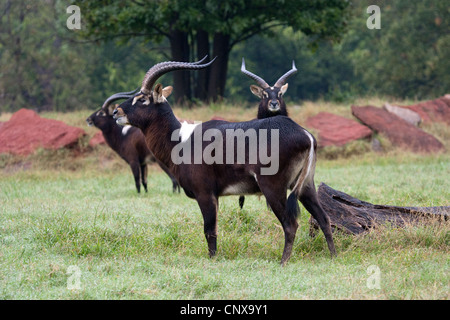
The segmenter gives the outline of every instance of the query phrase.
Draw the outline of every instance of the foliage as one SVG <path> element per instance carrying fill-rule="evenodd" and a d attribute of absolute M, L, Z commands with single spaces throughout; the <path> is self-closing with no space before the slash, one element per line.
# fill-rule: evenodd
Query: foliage
<path fill-rule="evenodd" d="M 295 60 L 299 72 L 289 80 L 289 89 L 285 99 L 292 101 L 322 99 L 352 103 L 356 97 L 375 95 L 414 99 L 435 98 L 449 92 L 450 84 L 450 10 L 445 0 L 419 0 L 412 3 L 401 1 L 313 1 L 279 0 L 250 1 L 234 0 L 220 1 L 149 1 L 137 0 L 132 2 L 115 0 L 89 1 L 75 1 L 81 7 L 81 30 L 68 30 L 66 26 L 67 6 L 73 2 L 60 0 L 39 1 L 21 0 L 5 0 L 0 5 L 0 112 L 15 111 L 24 107 L 39 110 L 69 111 L 78 108 L 96 109 L 111 93 L 131 90 L 138 87 L 146 70 L 155 63 L 169 59 L 195 60 L 207 53 L 212 56 L 222 51 L 228 63 L 216 61 L 210 70 L 203 72 L 174 73 L 163 77 L 160 82 L 176 86 L 171 102 L 176 104 L 186 98 L 195 102 L 208 100 L 206 95 L 221 96 L 239 105 L 247 105 L 246 101 L 255 101 L 248 88 L 252 81 L 240 73 L 241 58 L 245 56 L 248 69 L 272 83 L 290 67 L 291 61 Z M 370 14 L 365 11 L 370 4 L 379 5 L 381 10 L 381 29 L 368 29 L 365 24 Z M 218 76 L 215 80 L 204 74 Z"/>
<path fill-rule="evenodd" d="M 264 78 L 269 84 L 273 85 L 277 79 L 290 69 L 293 59 L 299 71 L 288 80 L 289 88 L 285 99 L 294 101 L 303 100 L 315 100 L 319 98 L 330 98 L 340 101 L 344 100 L 346 95 L 353 95 L 357 84 L 357 77 L 353 72 L 353 65 L 347 57 L 339 52 L 340 45 L 333 45 L 328 42 L 320 42 L 314 50 L 311 49 L 312 41 L 302 34 L 296 33 L 291 28 L 278 30 L 280 37 L 274 40 L 267 37 L 257 36 L 238 46 L 232 53 L 230 64 L 230 73 L 227 97 L 232 97 L 236 100 L 246 99 L 250 98 L 248 87 L 254 83 L 240 72 L 241 57 L 245 57 L 247 69 Z M 262 46 L 266 50 L 259 50 Z"/>
<path fill-rule="evenodd" d="M 86 59 L 78 54 L 79 50 L 63 39 L 58 27 L 59 21 L 57 12 L 58 7 L 54 1 L 50 1 L 45 5 L 38 1 L 23 1 L 4 1 L 0 9 L 4 12 L 0 19 L 0 65 L 2 66 L 0 76 L 0 95 L 2 103 L 1 111 L 16 110 L 22 107 L 34 108 L 38 110 L 53 109 L 59 110 L 59 106 L 67 105 L 60 110 L 73 109 L 88 98 L 87 94 L 89 86 L 89 79 L 82 74 L 87 65 Z M 74 89 L 78 95 L 72 94 Z"/>
<path fill-rule="evenodd" d="M 353 20 L 343 43 L 344 53 L 348 54 L 356 74 L 360 76 L 368 90 L 402 98 L 406 97 L 429 98 L 445 94 L 450 88 L 449 57 L 450 49 L 450 8 L 446 0 L 422 0 L 411 2 L 398 1 L 392 2 L 382 2 L 381 13 L 381 30 L 372 30 L 366 29 L 360 30 L 355 26 L 364 24 L 363 12 L 367 6 L 367 1 L 361 1 L 355 9 L 358 14 Z"/>
<path fill-rule="evenodd" d="M 272 39 L 266 36 L 256 36 L 234 50 L 231 61 L 233 73 L 228 82 L 234 83 L 239 74 L 240 57 L 245 56 L 248 68 L 269 81 L 275 81 L 290 65 L 290 60 L 295 60 L 299 72 L 290 81 L 288 97 L 294 100 L 303 99 L 316 99 L 321 97 L 339 102 L 351 100 L 358 96 L 377 94 L 399 98 L 413 98 L 420 99 L 435 98 L 449 92 L 450 86 L 450 67 L 448 58 L 450 51 L 450 18 L 450 9 L 445 1 L 420 0 L 412 4 L 401 1 L 390 2 L 378 1 L 381 11 L 381 29 L 368 29 L 365 24 L 369 16 L 365 9 L 374 1 L 354 1 L 352 8 L 352 17 L 349 21 L 348 30 L 339 43 L 319 42 L 312 51 L 310 39 L 289 29 L 281 28 L 277 31 L 277 37 Z M 249 96 L 247 86 L 241 86 L 236 93 L 240 97 Z"/>
<path fill-rule="evenodd" d="M 339 39 L 344 31 L 347 14 L 347 1 L 325 1 L 309 0 L 305 1 L 285 0 L 260 0 L 256 1 L 228 0 L 218 2 L 214 0 L 200 1 L 184 0 L 170 1 L 130 2 L 112 0 L 99 2 L 85 1 L 77 1 L 86 15 L 88 26 L 82 34 L 86 37 L 103 38 L 139 36 L 151 41 L 160 42 L 165 38 L 169 39 L 172 60 L 180 61 L 200 59 L 206 54 L 217 57 L 216 64 L 204 71 L 205 77 L 198 76 L 196 80 L 196 98 L 207 101 L 214 100 L 224 96 L 229 54 L 233 47 L 259 33 L 273 34 L 273 29 L 278 26 L 290 27 L 307 35 L 313 37 L 315 42 L 319 39 Z M 193 97 L 190 77 L 181 73 L 173 73 L 174 79 L 175 99 L 178 103 L 184 97 L 189 100 Z"/>

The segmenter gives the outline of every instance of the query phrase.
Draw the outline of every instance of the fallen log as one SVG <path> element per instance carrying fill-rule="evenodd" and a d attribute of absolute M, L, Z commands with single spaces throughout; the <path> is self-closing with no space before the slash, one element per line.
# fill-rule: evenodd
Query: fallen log
<path fill-rule="evenodd" d="M 449 219 L 450 213 L 450 206 L 430 207 L 404 207 L 384 205 L 376 205 L 362 201 L 343 192 L 334 189 L 322 182 L 318 189 L 318 196 L 321 204 L 326 213 L 328 214 L 333 231 L 338 230 L 355 235 L 363 233 L 375 228 L 379 225 L 390 225 L 396 227 L 403 227 L 406 225 L 424 223 L 428 220 L 433 219 L 439 221 L 445 221 Z M 315 232 L 319 227 L 317 221 L 311 217 L 310 222 L 310 233 L 313 237 Z"/>

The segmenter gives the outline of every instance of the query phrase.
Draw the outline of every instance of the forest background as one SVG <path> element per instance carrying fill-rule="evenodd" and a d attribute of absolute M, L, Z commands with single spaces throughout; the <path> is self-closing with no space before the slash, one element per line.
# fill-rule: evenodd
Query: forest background
<path fill-rule="evenodd" d="M 95 109 L 112 93 L 136 89 L 147 69 L 156 63 L 172 59 L 194 61 L 206 53 L 211 57 L 221 53 L 209 73 L 176 72 L 161 79 L 163 85 L 174 85 L 174 103 L 188 107 L 220 101 L 247 106 L 254 100 L 247 87 L 253 82 L 240 72 L 241 59 L 245 57 L 248 69 L 272 83 L 289 69 L 294 59 L 299 72 L 289 82 L 288 101 L 323 100 L 338 102 L 350 102 L 358 97 L 377 96 L 419 100 L 435 98 L 450 92 L 450 8 L 446 0 L 388 1 L 321 1 L 275 0 L 245 1 L 241 0 L 205 1 L 180 0 L 166 1 L 115 1 L 5 0 L 0 2 L 0 112 L 13 112 L 23 107 L 43 111 L 70 111 L 78 109 Z M 380 7 L 380 29 L 368 29 L 368 19 L 372 16 L 366 10 L 372 4 Z M 71 5 L 80 6 L 80 29 L 69 29 L 67 23 L 72 14 L 66 10 Z"/>

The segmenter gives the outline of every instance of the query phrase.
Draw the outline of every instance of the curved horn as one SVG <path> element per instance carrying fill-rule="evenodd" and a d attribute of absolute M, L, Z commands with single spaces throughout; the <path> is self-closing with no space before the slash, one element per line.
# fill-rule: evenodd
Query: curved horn
<path fill-rule="evenodd" d="M 241 72 L 243 73 L 252 79 L 257 82 L 257 84 L 261 86 L 264 89 L 268 88 L 269 86 L 262 78 L 246 70 L 245 65 L 245 61 L 243 57 L 242 59 Z"/>
<path fill-rule="evenodd" d="M 191 62 L 191 64 L 201 64 L 202 63 L 207 59 L 208 55 L 204 55 L 206 56 L 204 57 L 200 60 L 196 62 Z"/>
<path fill-rule="evenodd" d="M 213 63 L 217 57 L 216 57 L 209 62 L 204 64 L 200 64 L 205 60 L 206 57 L 201 60 L 196 62 L 178 62 L 174 61 L 162 62 L 155 65 L 148 70 L 143 80 L 141 89 L 140 91 L 145 94 L 150 94 L 151 91 L 157 79 L 167 72 L 178 70 L 195 70 L 202 69 L 207 67 Z"/>
<path fill-rule="evenodd" d="M 293 74 L 297 72 L 297 70 L 295 66 L 295 62 L 293 60 L 292 62 L 292 66 L 291 70 L 290 70 L 277 80 L 277 81 L 274 86 L 275 87 L 280 87 L 285 84 L 286 80 Z"/>
<path fill-rule="evenodd" d="M 123 99 L 127 99 L 131 97 L 140 90 L 138 89 L 140 88 L 135 89 L 135 90 L 127 92 L 122 92 L 114 94 L 105 100 L 105 101 L 102 106 L 102 109 L 106 109 L 111 103 L 117 100 Z"/>

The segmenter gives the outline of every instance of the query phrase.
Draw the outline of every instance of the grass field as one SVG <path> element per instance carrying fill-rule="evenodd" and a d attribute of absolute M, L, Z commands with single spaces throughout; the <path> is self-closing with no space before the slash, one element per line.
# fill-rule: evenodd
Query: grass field
<path fill-rule="evenodd" d="M 0 299 L 449 299 L 450 242 L 449 223 L 431 222 L 427 225 L 397 229 L 387 226 L 358 237 L 341 234 L 334 234 L 338 258 L 331 259 L 322 233 L 313 239 L 309 235 L 309 213 L 302 208 L 300 224 L 291 259 L 286 267 L 279 266 L 284 240 L 282 229 L 274 214 L 267 209 L 264 199 L 248 195 L 243 211 L 238 208 L 238 196 L 220 198 L 218 220 L 218 252 L 216 258 L 208 259 L 201 215 L 196 202 L 182 194 L 172 194 L 170 179 L 155 165 L 150 166 L 148 193 L 137 195 L 130 169 L 105 146 L 91 150 L 83 143 L 78 151 L 39 151 L 34 155 L 24 158 L 2 155 L 0 159 Z M 323 181 L 334 188 L 371 203 L 405 206 L 433 206 L 450 205 L 450 157 L 448 153 L 436 155 L 415 155 L 390 148 L 386 153 L 375 153 L 367 149 L 368 142 L 341 150 L 321 153 L 316 170 L 316 185 Z M 212 110 L 178 111 L 181 117 L 204 120 L 214 114 L 240 119 L 252 118 L 252 112 L 219 106 Z M 81 111 L 65 115 L 51 114 L 43 115 L 83 127 L 91 136 L 96 129 L 85 128 L 84 120 L 91 112 Z M 437 128 L 427 128 L 448 138 L 448 133 Z M 315 112 L 313 104 L 301 112 Z M 345 115 L 349 107 L 336 107 Z M 293 118 L 303 115 L 294 111 Z M 346 156 L 336 155 L 342 151 Z"/>

